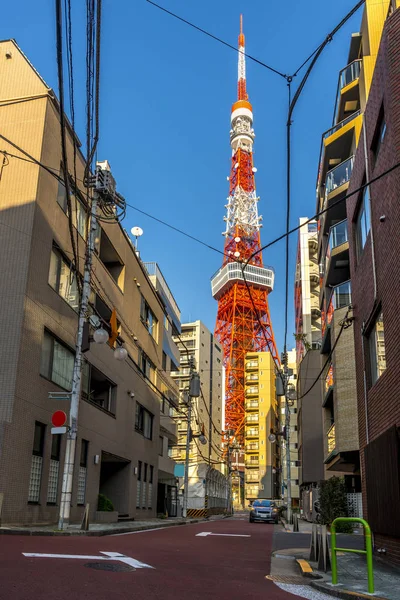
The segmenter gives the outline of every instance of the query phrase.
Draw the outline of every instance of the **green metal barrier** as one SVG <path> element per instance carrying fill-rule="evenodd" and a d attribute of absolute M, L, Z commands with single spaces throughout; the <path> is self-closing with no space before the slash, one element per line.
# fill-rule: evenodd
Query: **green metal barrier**
<path fill-rule="evenodd" d="M 343 552 L 365 554 L 367 562 L 368 588 L 369 593 L 374 593 L 373 559 L 372 558 L 372 544 L 371 531 L 369 525 L 364 519 L 358 518 L 349 518 L 341 517 L 334 520 L 331 526 L 331 550 L 332 558 L 331 556 L 332 568 L 332 584 L 337 585 L 337 561 L 336 552 L 339 551 Z M 362 524 L 364 529 L 365 550 L 338 548 L 336 545 L 336 523 L 344 522 L 348 523 L 353 522 Z"/>

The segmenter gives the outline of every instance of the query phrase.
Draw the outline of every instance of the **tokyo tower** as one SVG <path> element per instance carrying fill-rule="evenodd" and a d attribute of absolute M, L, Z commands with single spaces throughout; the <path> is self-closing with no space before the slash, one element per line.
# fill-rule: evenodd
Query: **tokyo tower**
<path fill-rule="evenodd" d="M 262 217 L 258 215 L 258 198 L 256 192 L 254 175 L 257 169 L 253 166 L 253 148 L 254 136 L 252 106 L 249 101 L 246 89 L 245 50 L 245 38 L 243 32 L 241 15 L 238 43 L 238 97 L 232 108 L 231 119 L 230 142 L 232 150 L 228 202 L 225 206 L 227 210 L 225 231 L 224 258 L 221 269 L 211 278 L 212 295 L 218 302 L 215 336 L 222 346 L 226 371 L 225 388 L 225 430 L 231 430 L 239 442 L 243 444 L 245 412 L 245 396 L 244 385 L 245 357 L 248 352 L 270 351 L 274 358 L 279 362 L 268 306 L 268 294 L 273 290 L 274 270 L 263 265 L 260 238 L 260 230 Z"/>

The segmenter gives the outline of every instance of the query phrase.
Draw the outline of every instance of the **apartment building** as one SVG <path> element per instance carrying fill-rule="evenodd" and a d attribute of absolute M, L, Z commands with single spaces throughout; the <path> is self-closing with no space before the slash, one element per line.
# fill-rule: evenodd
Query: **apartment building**
<path fill-rule="evenodd" d="M 271 443 L 268 439 L 271 430 L 278 431 L 279 425 L 277 410 L 276 387 L 276 370 L 272 355 L 268 352 L 251 352 L 246 354 L 245 365 L 245 498 L 248 504 L 257 498 L 279 498 L 279 477 L 278 464 L 279 450 L 278 443 Z"/>
<path fill-rule="evenodd" d="M 349 222 L 347 212 L 347 203 L 343 201 L 348 191 L 354 163 L 354 156 L 362 138 L 363 114 L 369 94 L 383 27 L 389 11 L 390 1 L 366 0 L 360 32 L 352 35 L 350 45 L 347 64 L 339 73 L 334 112 L 333 126 L 322 135 L 321 150 L 317 183 L 317 211 L 325 208 L 330 209 L 320 217 L 318 223 L 319 238 L 318 255 L 321 276 L 320 297 L 322 340 L 321 352 L 323 361 L 328 361 L 324 378 L 323 405 L 324 455 L 326 475 L 344 475 L 348 493 L 355 494 L 351 510 L 353 515 L 362 516 L 360 497 L 361 489 L 355 359 L 354 342 L 355 331 L 352 308 L 352 291 L 349 250 Z"/>
<path fill-rule="evenodd" d="M 324 466 L 322 412 L 322 391 L 320 382 L 313 384 L 318 377 L 321 367 L 321 316 L 319 292 L 318 238 L 317 221 L 307 223 L 308 219 L 304 217 L 299 220 L 300 227 L 298 237 L 295 285 L 295 324 L 296 354 L 297 424 L 298 430 L 297 434 L 299 467 L 298 472 L 300 503 L 305 517 L 312 521 L 312 509 L 313 503 L 310 499 L 310 492 L 318 487 L 318 483 L 324 478 Z"/>
<path fill-rule="evenodd" d="M 203 432 L 207 440 L 207 445 L 202 445 L 195 438 L 190 445 L 190 456 L 191 462 L 198 463 L 211 461 L 215 468 L 221 468 L 222 462 L 223 398 L 223 371 L 221 346 L 217 343 L 213 335 L 201 321 L 197 321 L 182 324 L 181 334 L 173 338 L 179 349 L 179 371 L 172 371 L 171 375 L 178 385 L 180 393 L 180 407 L 183 414 L 182 419 L 178 419 L 178 444 L 172 455 L 176 461 L 181 462 L 185 460 L 185 453 L 187 429 L 187 421 L 184 415 L 187 409 L 184 399 L 185 391 L 189 389 L 190 373 L 190 361 L 193 361 L 194 370 L 200 374 L 201 396 L 192 400 L 192 417 L 191 426 L 194 434 Z"/>
<path fill-rule="evenodd" d="M 357 398 L 362 480 L 362 501 L 364 516 L 373 530 L 375 549 L 386 551 L 380 555 L 390 561 L 400 564 L 400 518 L 398 508 L 400 501 L 400 446 L 399 442 L 400 408 L 397 385 L 399 380 L 400 298 L 398 287 L 400 264 L 400 245 L 398 227 L 400 220 L 400 170 L 396 169 L 348 199 L 349 245 L 355 342 Z M 364 115 L 362 136 L 364 141 L 357 148 L 348 192 L 356 191 L 367 181 L 373 179 L 400 162 L 400 109 L 399 100 L 400 78 L 400 9 L 393 4 L 386 20 Z"/>
<path fill-rule="evenodd" d="M 290 448 L 290 474 L 291 488 L 292 508 L 299 507 L 299 498 L 300 494 L 299 487 L 299 452 L 298 448 L 297 399 L 295 393 L 297 389 L 297 372 L 296 349 L 292 349 L 288 354 L 288 389 L 292 392 L 288 400 L 289 408 L 289 422 L 290 436 L 289 440 Z M 285 504 L 287 501 L 287 491 L 288 473 L 287 456 L 288 448 L 286 440 L 282 439 L 280 456 L 281 490 L 281 495 Z M 286 425 L 286 400 L 285 396 L 278 396 L 280 428 L 281 432 Z"/>
<path fill-rule="evenodd" d="M 69 173 L 72 193 L 69 200 L 57 175 L 62 174 L 59 111 L 57 98 L 12 39 L 0 42 L 0 206 L 2 227 L 0 261 L 2 275 L 0 317 L 2 332 L 0 351 L 2 397 L 0 405 L 0 492 L 4 495 L 2 523 L 56 523 L 58 518 L 66 435 L 51 435 L 51 415 L 58 409 L 69 410 L 68 400 L 53 400 L 49 395 L 57 392 L 67 398 L 70 390 L 78 319 L 78 278 L 82 277 L 87 230 L 86 194 L 83 185 L 85 163 L 77 136 L 68 124 L 66 130 Z M 88 317 L 95 315 L 107 330 L 115 313 L 119 337 L 129 355 L 122 361 L 115 360 L 115 347 L 94 342 L 92 324 L 83 368 L 76 457 L 71 505 L 71 521 L 80 522 L 85 504 L 90 503 L 90 520 L 97 518 L 98 493 L 108 497 L 114 505 L 113 518 L 147 518 L 155 515 L 159 468 L 160 403 L 165 399 L 173 408 L 176 395 L 165 396 L 159 389 L 163 362 L 164 319 L 167 309 L 120 223 L 99 221 L 91 284 L 92 288 Z M 72 177 L 74 144 L 76 148 L 76 179 Z M 77 251 L 73 260 L 72 235 Z M 163 419 L 163 427 L 172 428 L 167 419 Z"/>
<path fill-rule="evenodd" d="M 144 266 L 155 289 L 164 307 L 162 349 L 162 368 L 158 370 L 158 387 L 165 397 L 162 401 L 160 407 L 160 421 L 159 444 L 157 505 L 157 514 L 168 514 L 168 516 L 177 516 L 178 504 L 176 477 L 174 473 L 175 461 L 171 458 L 174 446 L 178 443 L 176 419 L 177 412 L 175 407 L 179 405 L 179 389 L 170 372 L 178 370 L 179 360 L 179 351 L 177 345 L 174 341 L 174 336 L 179 335 L 181 330 L 180 317 L 180 310 L 157 262 L 145 262 Z M 141 309 L 145 309 L 144 304 Z"/>

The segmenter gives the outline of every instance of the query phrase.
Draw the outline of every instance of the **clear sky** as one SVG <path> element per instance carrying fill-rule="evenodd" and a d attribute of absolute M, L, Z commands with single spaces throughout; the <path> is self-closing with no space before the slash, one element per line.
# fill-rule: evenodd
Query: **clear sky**
<path fill-rule="evenodd" d="M 225 209 L 230 161 L 229 129 L 231 105 L 236 99 L 237 53 L 165 14 L 143 0 L 103 0 L 101 88 L 101 120 L 98 159 L 110 161 L 119 191 L 132 204 L 176 226 L 222 250 Z M 355 0 L 289 0 L 278 2 L 259 0 L 159 0 L 160 4 L 233 44 L 237 44 L 239 13 L 243 13 L 247 52 L 285 73 L 292 73 L 355 4 Z M 315 214 L 315 189 L 321 134 L 331 126 L 338 71 L 346 65 L 351 32 L 358 31 L 361 15 L 360 10 L 343 28 L 325 50 L 310 78 L 295 110 L 293 128 L 291 225 L 297 224 L 299 217 Z M 285 151 L 287 88 L 284 79 L 247 60 L 247 89 L 254 109 L 256 185 L 260 198 L 259 211 L 263 216 L 262 243 L 266 243 L 285 230 L 286 183 L 285 178 Z M 211 296 L 210 278 L 222 263 L 220 255 L 129 209 L 123 226 L 129 231 L 136 224 L 145 230 L 139 246 L 143 260 L 158 262 L 182 311 L 182 321 L 201 319 L 210 329 L 214 329 L 217 305 Z M 3 3 L 0 24 L 0 39 L 14 38 L 46 82 L 58 92 L 55 53 L 55 10 L 53 0 L 19 0 Z M 82 140 L 85 136 L 85 9 L 83 0 L 72 0 L 77 132 Z M 264 263 L 275 268 L 275 288 L 269 297 L 272 321 L 280 352 L 283 345 L 285 245 L 280 242 L 264 253 Z M 293 290 L 297 237 L 293 235 L 290 245 L 290 305 L 288 346 L 294 343 Z"/>

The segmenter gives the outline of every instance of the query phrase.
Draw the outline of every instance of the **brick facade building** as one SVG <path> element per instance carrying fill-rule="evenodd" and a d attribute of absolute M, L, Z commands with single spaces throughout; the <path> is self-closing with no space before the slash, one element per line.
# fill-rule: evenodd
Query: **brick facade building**
<path fill-rule="evenodd" d="M 396 169 L 347 200 L 347 211 L 349 234 L 349 247 L 354 315 L 354 331 L 359 434 L 364 516 L 373 528 L 375 549 L 385 549 L 388 560 L 400 563 L 400 447 L 399 438 L 400 416 L 400 394 L 398 386 L 400 374 L 400 240 L 399 232 L 400 218 L 400 169 Z M 348 193 L 356 190 L 367 181 L 376 177 L 400 161 L 400 10 L 396 9 L 386 20 L 367 105 L 360 139 L 354 161 L 354 165 Z"/>

